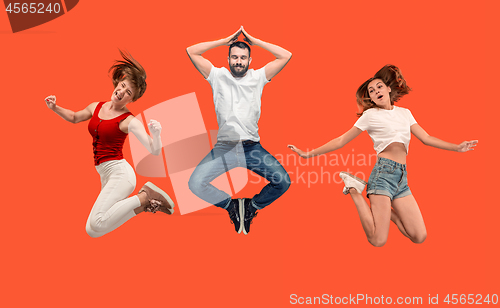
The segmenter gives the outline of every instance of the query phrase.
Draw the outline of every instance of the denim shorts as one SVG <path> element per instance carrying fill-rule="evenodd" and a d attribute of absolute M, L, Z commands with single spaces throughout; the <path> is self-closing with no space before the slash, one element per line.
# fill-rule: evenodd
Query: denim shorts
<path fill-rule="evenodd" d="M 392 200 L 410 195 L 412 195 L 407 183 L 407 171 L 406 164 L 401 164 L 389 159 L 378 157 L 377 162 L 374 167 L 369 178 L 367 186 L 367 196 L 371 194 L 388 196 Z"/>

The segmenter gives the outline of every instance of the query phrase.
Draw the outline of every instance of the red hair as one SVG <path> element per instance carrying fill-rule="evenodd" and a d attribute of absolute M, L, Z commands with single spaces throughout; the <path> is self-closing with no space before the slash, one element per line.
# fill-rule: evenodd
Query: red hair
<path fill-rule="evenodd" d="M 112 74 L 112 78 L 113 84 L 115 88 L 121 80 L 127 80 L 131 82 L 135 88 L 133 99 L 134 102 L 141 97 L 144 93 L 147 87 L 146 80 L 147 75 L 144 69 L 129 53 L 125 53 L 120 50 L 120 53 L 123 59 L 124 60 L 116 60 L 113 66 L 109 70 Z"/>

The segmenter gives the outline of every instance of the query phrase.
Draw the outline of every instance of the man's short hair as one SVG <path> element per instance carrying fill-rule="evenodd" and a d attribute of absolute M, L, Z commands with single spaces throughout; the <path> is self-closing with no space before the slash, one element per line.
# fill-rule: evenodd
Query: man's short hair
<path fill-rule="evenodd" d="M 246 43 L 242 41 L 238 41 L 233 43 L 229 46 L 229 56 L 231 56 L 231 50 L 233 47 L 237 47 L 243 49 L 248 49 L 249 53 L 248 57 L 249 56 L 250 58 L 251 51 L 250 46 Z"/>

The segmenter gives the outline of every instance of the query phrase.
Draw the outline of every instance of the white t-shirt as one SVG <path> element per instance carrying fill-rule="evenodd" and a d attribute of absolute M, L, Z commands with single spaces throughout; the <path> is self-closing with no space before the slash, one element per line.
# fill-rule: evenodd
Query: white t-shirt
<path fill-rule="evenodd" d="M 392 110 L 373 108 L 366 110 L 354 125 L 363 131 L 366 129 L 374 144 L 374 148 L 377 153 L 378 154 L 384 150 L 388 145 L 394 142 L 404 143 L 407 154 L 409 150 L 409 144 L 411 137 L 410 127 L 417 123 L 409 109 L 393 106 Z"/>
<path fill-rule="evenodd" d="M 213 91 L 213 97 L 219 128 L 217 139 L 220 141 L 233 141 L 246 140 L 259 141 L 260 139 L 258 132 L 258 122 L 261 112 L 261 99 L 263 88 L 269 81 L 266 79 L 264 67 L 258 70 L 249 69 L 243 78 L 235 78 L 225 67 L 221 68 L 212 67 L 211 71 L 207 79 L 211 86 Z"/>

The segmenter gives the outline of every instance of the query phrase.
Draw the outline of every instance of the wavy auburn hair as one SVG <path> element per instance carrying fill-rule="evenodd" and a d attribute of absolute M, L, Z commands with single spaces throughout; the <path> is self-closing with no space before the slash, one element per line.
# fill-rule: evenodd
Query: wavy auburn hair
<path fill-rule="evenodd" d="M 123 60 L 116 60 L 113 66 L 109 70 L 109 72 L 112 72 L 112 79 L 114 87 L 116 88 L 119 82 L 123 80 L 127 80 L 131 82 L 135 88 L 133 102 L 140 98 L 144 94 L 147 87 L 146 80 L 147 75 L 144 69 L 129 53 L 125 53 L 119 50 Z"/>
<path fill-rule="evenodd" d="M 391 88 L 390 97 L 391 105 L 392 105 L 405 95 L 408 94 L 411 89 L 407 84 L 399 68 L 393 65 L 388 64 L 378 71 L 374 76 L 363 83 L 358 89 L 356 93 L 356 98 L 358 106 L 363 110 L 356 114 L 360 117 L 363 113 L 365 111 L 372 108 L 379 108 L 371 99 L 368 92 L 368 87 L 369 83 L 376 79 L 380 79 L 387 86 Z"/>

